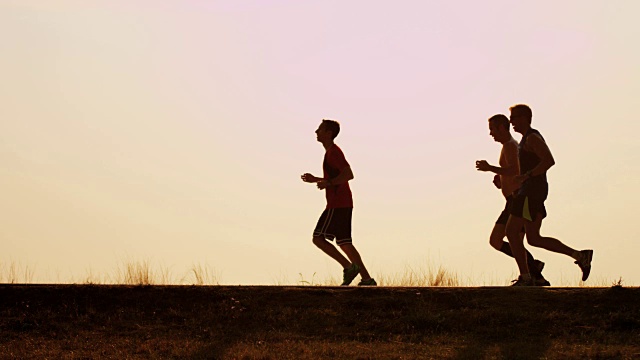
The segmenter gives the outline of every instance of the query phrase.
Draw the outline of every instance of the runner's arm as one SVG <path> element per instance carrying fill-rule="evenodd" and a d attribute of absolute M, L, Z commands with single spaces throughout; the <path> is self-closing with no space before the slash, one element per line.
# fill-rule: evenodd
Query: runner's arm
<path fill-rule="evenodd" d="M 516 156 L 516 164 L 512 164 L 511 162 L 509 166 L 501 167 L 491 165 L 485 160 L 476 161 L 476 167 L 478 171 L 489 171 L 499 175 L 508 176 L 512 176 L 517 175 L 519 170 L 517 160 L 517 154 Z"/>
<path fill-rule="evenodd" d="M 497 166 L 492 166 L 485 160 L 476 161 L 476 167 L 478 171 L 489 171 L 502 176 L 515 176 L 519 174 L 518 148 L 516 144 L 509 143 L 504 146 L 503 151 L 504 158 L 506 165 L 501 167 Z"/>
<path fill-rule="evenodd" d="M 540 161 L 538 165 L 533 169 L 528 172 L 530 177 L 533 176 L 537 176 L 543 174 L 556 163 L 545 141 L 541 137 L 536 134 L 533 134 L 527 138 L 527 144 L 530 149 L 539 157 Z"/>
<path fill-rule="evenodd" d="M 329 186 L 339 185 L 347 182 L 353 179 L 354 177 L 353 173 L 349 165 L 340 170 L 340 173 L 336 177 L 329 179 L 321 179 L 318 182 L 318 188 L 323 189 Z"/>
<path fill-rule="evenodd" d="M 331 185 L 337 185 L 348 182 L 349 181 L 355 178 L 349 165 L 340 170 L 340 173 L 335 177 L 331 179 L 327 179 L 330 181 Z"/>
<path fill-rule="evenodd" d="M 511 176 L 515 176 L 519 175 L 520 171 L 518 152 L 518 145 L 515 143 L 508 143 L 504 148 L 505 159 L 507 166 L 503 167 L 504 173 L 499 175 Z"/>

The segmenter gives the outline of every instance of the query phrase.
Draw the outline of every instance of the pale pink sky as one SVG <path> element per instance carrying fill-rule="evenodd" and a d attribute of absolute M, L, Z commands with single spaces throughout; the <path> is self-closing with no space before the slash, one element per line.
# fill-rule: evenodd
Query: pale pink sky
<path fill-rule="evenodd" d="M 0 264 L 18 263 L 35 269 L 34 282 L 84 282 L 88 272 L 107 275 L 124 259 L 145 260 L 168 268 L 180 279 L 194 263 L 207 264 L 219 273 L 221 283 L 242 284 L 294 283 L 300 278 L 339 276 L 340 269 L 311 244 L 311 233 L 324 204 L 324 195 L 298 179 L 303 172 L 320 173 L 323 150 L 313 133 L 322 118 L 337 118 L 344 128 L 337 140 L 354 169 L 354 240 L 374 276 L 402 273 L 405 265 L 441 264 L 472 284 L 508 281 L 516 272 L 515 262 L 489 247 L 487 237 L 504 204 L 489 175 L 475 172 L 474 161 L 481 158 L 496 164 L 500 146 L 489 137 L 486 118 L 522 101 L 534 109 L 534 126 L 543 133 L 558 163 L 550 171 L 549 216 L 541 230 L 576 248 L 595 248 L 593 282 L 609 283 L 622 277 L 626 284 L 640 284 L 633 214 L 640 203 L 636 104 L 640 91 L 639 1 L 550 1 L 518 2 L 506 1 L 402 1 L 391 6 L 384 1 L 166 1 L 113 2 L 109 1 L 5 1 L 0 4 L 1 75 L 0 190 Z M 546 276 L 553 284 L 578 285 L 579 270 L 569 258 L 533 248 L 532 253 L 547 262 Z"/>

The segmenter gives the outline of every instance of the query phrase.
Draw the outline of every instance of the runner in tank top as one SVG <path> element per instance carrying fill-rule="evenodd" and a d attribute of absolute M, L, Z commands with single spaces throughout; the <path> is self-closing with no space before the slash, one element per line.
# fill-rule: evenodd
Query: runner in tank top
<path fill-rule="evenodd" d="M 511 107 L 510 121 L 515 131 L 523 135 L 518 148 L 520 168 L 520 175 L 516 178 L 521 184 L 520 188 L 514 198 L 510 216 L 507 223 L 506 232 L 513 254 L 519 267 L 520 275 L 513 285 L 518 286 L 530 286 L 535 285 L 527 265 L 527 258 L 522 239 L 519 235 L 521 228 L 525 226 L 527 240 L 530 245 L 572 257 L 581 269 L 582 273 L 582 281 L 586 281 L 590 273 L 593 250 L 576 250 L 566 245 L 554 238 L 540 236 L 540 230 L 542 221 L 547 215 L 544 203 L 548 195 L 547 170 L 553 166 L 555 162 L 548 146 L 539 131 L 531 128 L 532 116 L 532 111 L 527 105 L 519 104 Z"/>

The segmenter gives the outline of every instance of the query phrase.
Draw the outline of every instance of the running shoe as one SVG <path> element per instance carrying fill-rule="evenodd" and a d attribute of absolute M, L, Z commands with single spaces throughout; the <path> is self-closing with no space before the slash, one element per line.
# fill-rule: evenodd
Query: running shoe
<path fill-rule="evenodd" d="M 351 267 L 348 268 L 343 270 L 343 282 L 340 286 L 347 286 L 351 284 L 351 283 L 354 279 L 359 273 L 360 269 L 358 265 L 354 263 L 352 263 Z"/>
<path fill-rule="evenodd" d="M 545 266 L 545 263 L 539 260 L 534 260 L 533 265 L 533 269 L 531 269 L 529 270 L 535 273 L 541 274 Z"/>
<path fill-rule="evenodd" d="M 512 281 L 512 285 L 510 285 L 516 287 L 525 286 L 535 286 L 534 283 L 534 281 L 532 279 L 526 280 L 521 276 L 519 276 L 518 279 Z"/>
<path fill-rule="evenodd" d="M 533 277 L 533 280 L 534 286 L 550 286 L 550 284 L 541 274 Z"/>
<path fill-rule="evenodd" d="M 377 285 L 376 281 L 372 278 L 368 280 L 363 280 L 358 283 L 358 286 L 377 286 Z"/>
<path fill-rule="evenodd" d="M 580 259 L 576 260 L 575 263 L 579 266 L 582 271 L 582 281 L 586 281 L 590 275 L 592 258 L 593 258 L 593 250 L 583 250 L 579 252 L 580 256 Z"/>

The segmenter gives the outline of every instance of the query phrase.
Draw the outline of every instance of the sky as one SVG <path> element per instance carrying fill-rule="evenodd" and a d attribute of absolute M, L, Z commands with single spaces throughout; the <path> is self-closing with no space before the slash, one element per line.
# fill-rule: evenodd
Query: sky
<path fill-rule="evenodd" d="M 489 234 L 505 203 L 501 193 L 491 184 L 492 175 L 475 170 L 475 160 L 485 159 L 496 166 L 500 147 L 489 135 L 487 118 L 521 102 L 533 108 L 533 126 L 543 134 L 557 163 L 548 173 L 550 189 L 542 235 L 554 236 L 575 249 L 595 249 L 590 284 L 606 286 L 622 278 L 623 284 L 640 286 L 639 246 L 634 214 L 640 205 L 637 104 L 640 92 L 639 2 L 634 0 L 446 1 L 348 1 L 71 1 L 4 0 L 0 4 L 0 198 L 0 282 L 11 266 L 30 270 L 32 283 L 106 281 L 127 264 L 146 262 L 170 275 L 174 282 L 189 282 L 190 268 L 205 265 L 220 284 L 262 285 L 293 284 L 341 277 L 341 268 L 311 244 L 313 227 L 325 206 L 324 193 L 299 179 L 306 172 L 321 176 L 324 150 L 313 134 L 323 118 L 337 119 L 343 128 L 337 139 L 356 177 L 350 182 L 354 197 L 353 240 L 373 278 L 394 277 L 412 269 L 441 267 L 456 274 L 465 285 L 505 285 L 518 274 L 515 261 L 489 247 Z M 544 275 L 553 285 L 578 286 L 581 272 L 570 257 L 527 246 L 534 256 L 547 263 Z"/>

